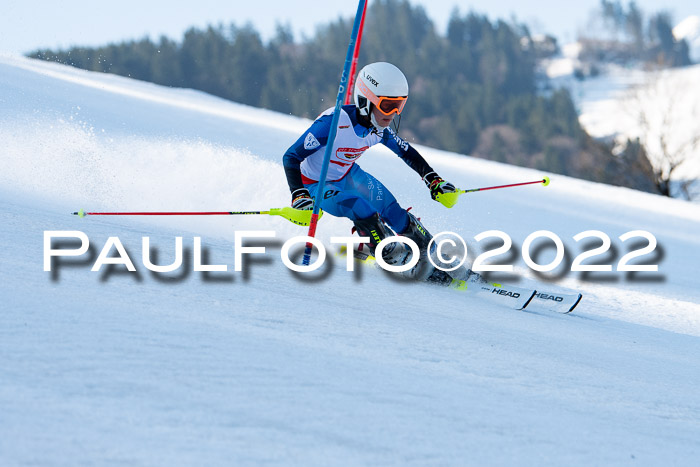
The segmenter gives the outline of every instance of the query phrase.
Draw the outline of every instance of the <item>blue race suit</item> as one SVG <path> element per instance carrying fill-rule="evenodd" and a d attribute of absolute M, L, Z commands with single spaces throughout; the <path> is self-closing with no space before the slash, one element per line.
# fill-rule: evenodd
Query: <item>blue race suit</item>
<path fill-rule="evenodd" d="M 356 162 L 369 147 L 379 143 L 383 144 L 391 150 L 422 177 L 433 171 L 423 157 L 407 142 L 402 139 L 389 128 L 385 129 L 381 134 L 368 122 L 364 124 L 359 121 L 359 113 L 354 105 L 342 106 L 339 118 L 337 135 L 332 148 L 326 183 L 320 208 L 326 212 L 339 217 L 345 217 L 354 221 L 368 218 L 376 213 L 397 233 L 404 233 L 409 223 L 407 211 L 401 208 L 392 193 L 377 179 L 360 168 Z M 306 132 L 288 149 L 283 158 L 283 162 L 289 186 L 291 191 L 306 187 L 312 195 L 316 193 L 326 149 L 334 108 L 330 108 L 320 115 Z"/>

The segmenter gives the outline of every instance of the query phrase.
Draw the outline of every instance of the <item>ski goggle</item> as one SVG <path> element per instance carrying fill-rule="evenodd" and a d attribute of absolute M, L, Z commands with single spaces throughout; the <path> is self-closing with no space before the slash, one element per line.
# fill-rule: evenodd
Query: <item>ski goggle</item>
<path fill-rule="evenodd" d="M 378 97 L 360 80 L 358 80 L 356 85 L 358 86 L 363 95 L 365 95 L 383 114 L 388 116 L 393 113 L 400 114 L 404 107 L 408 96 L 392 97 L 388 97 L 384 96 Z"/>

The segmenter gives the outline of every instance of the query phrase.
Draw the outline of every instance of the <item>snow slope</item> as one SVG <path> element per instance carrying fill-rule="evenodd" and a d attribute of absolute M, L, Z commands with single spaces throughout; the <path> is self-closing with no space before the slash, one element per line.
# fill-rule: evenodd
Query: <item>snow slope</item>
<path fill-rule="evenodd" d="M 695 84 L 700 81 L 700 65 L 656 72 L 615 68 L 606 75 L 575 84 L 579 88 L 580 112 L 579 120 L 588 133 L 595 137 L 615 140 L 622 149 L 629 140 L 639 139 L 645 147 L 654 167 L 668 175 L 672 163 L 676 166 L 671 175 L 671 195 L 683 199 L 700 200 L 700 128 L 697 123 L 700 116 L 700 95 Z"/>
<path fill-rule="evenodd" d="M 600 273 L 589 281 L 570 271 L 545 286 L 553 290 L 580 289 L 586 297 L 572 316 L 544 310 L 520 313 L 487 300 L 426 285 L 401 283 L 372 268 L 346 272 L 342 260 L 329 261 L 311 280 L 286 270 L 278 255 L 281 241 L 306 231 L 283 220 L 265 216 L 191 218 L 78 218 L 69 214 L 77 210 L 241 210 L 284 206 L 289 198 L 280 162 L 282 153 L 310 121 L 231 103 L 189 90 L 173 89 L 16 57 L 0 57 L 0 415 L 0 463 L 7 465 L 41 464 L 222 465 L 292 464 L 475 465 L 693 465 L 700 455 L 700 293 L 697 278 L 700 243 L 700 207 L 647 194 L 553 175 L 551 187 L 536 186 L 469 194 L 449 211 L 431 201 L 421 181 L 396 157 L 376 147 L 359 164 L 383 180 L 405 206 L 411 205 L 433 233 L 450 230 L 466 238 L 473 252 L 484 248 L 473 236 L 495 228 L 510 234 L 517 249 L 531 232 L 547 228 L 562 238 L 571 258 L 584 250 L 571 237 L 585 230 L 600 230 L 610 236 L 616 249 L 606 262 L 614 264 L 630 249 L 617 236 L 641 228 L 658 238 L 657 252 L 641 259 L 659 262 L 659 273 L 641 273 L 635 281 L 620 272 Z M 421 147 L 421 152 L 442 175 L 463 188 L 538 179 L 541 173 Z M 43 272 L 43 235 L 49 230 L 79 230 L 88 235 L 92 248 L 85 257 L 62 259 L 52 272 Z M 275 230 L 276 238 L 264 243 L 269 253 L 247 263 L 245 271 L 234 272 L 234 231 Z M 141 262 L 141 239 L 148 236 L 161 264 L 172 263 L 176 236 L 183 236 L 187 259 L 184 267 L 171 274 L 150 273 Z M 131 274 L 122 266 L 89 271 L 108 238 L 117 236 L 138 270 Z M 202 237 L 206 264 L 227 265 L 227 272 L 192 272 L 193 237 Z M 331 236 L 349 235 L 350 221 L 323 216 L 318 235 L 327 245 Z M 518 259 L 521 286 L 542 281 Z"/>
<path fill-rule="evenodd" d="M 661 140 L 665 142 L 669 153 L 676 155 L 684 162 L 676 168 L 671 178 L 675 181 L 696 180 L 692 193 L 697 199 L 700 182 L 700 146 L 691 143 L 700 136 L 697 122 L 700 117 L 700 94 L 696 85 L 700 80 L 700 65 L 672 69 L 652 70 L 608 64 L 598 66 L 602 68 L 600 74 L 581 81 L 574 78 L 574 70 L 583 66 L 579 60 L 580 43 L 573 43 L 562 46 L 562 55 L 542 62 L 543 69 L 553 88 L 564 87 L 569 90 L 577 106 L 580 123 L 591 136 L 601 139 L 614 140 L 623 145 L 630 139 L 641 138 L 655 167 L 667 169 L 669 164 L 662 155 Z M 700 18 L 692 16 L 680 23 L 674 30 L 690 41 L 699 34 L 698 27 Z M 647 123 L 642 126 L 639 121 L 644 118 Z M 673 196 L 685 197 L 678 193 Z"/>
<path fill-rule="evenodd" d="M 645 72 L 638 70 L 613 69 L 609 75 L 601 78 L 594 78 L 582 84 L 581 95 L 587 96 L 582 99 L 580 120 L 582 124 L 592 136 L 601 138 L 612 137 L 625 141 L 629 138 L 648 138 L 649 151 L 657 167 L 663 164 L 661 160 L 656 160 L 661 152 L 658 141 L 665 139 L 671 152 L 680 152 L 687 161 L 678 168 L 677 178 L 695 179 L 700 177 L 700 145 L 681 153 L 681 148 L 689 143 L 692 138 L 700 136 L 697 122 L 700 117 L 700 95 L 697 91 L 695 84 L 700 82 L 700 64 L 689 67 L 652 72 Z M 646 128 L 641 126 L 639 122 L 642 116 L 648 121 Z"/>

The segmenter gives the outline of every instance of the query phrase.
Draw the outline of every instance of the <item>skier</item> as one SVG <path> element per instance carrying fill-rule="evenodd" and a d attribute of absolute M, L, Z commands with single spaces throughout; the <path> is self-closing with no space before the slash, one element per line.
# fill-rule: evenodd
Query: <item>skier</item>
<path fill-rule="evenodd" d="M 356 162 L 369 147 L 381 143 L 394 152 L 420 176 L 430 191 L 431 198 L 451 208 L 457 200 L 456 196 L 445 199 L 437 195 L 456 192 L 454 185 L 442 179 L 416 150 L 390 127 L 395 117 L 400 115 L 406 103 L 409 91 L 406 76 L 395 66 L 384 61 L 367 65 L 359 71 L 354 90 L 354 104 L 341 107 L 336 138 L 333 144 L 326 182 L 320 208 L 328 214 L 351 219 L 359 235 L 370 237 L 369 248 L 372 255 L 381 240 L 395 233 L 413 240 L 419 247 L 422 259 L 426 257 L 428 245 L 432 237 L 417 218 L 399 205 L 394 196 L 378 179 L 363 170 Z M 285 153 L 283 159 L 285 173 L 292 196 L 292 208 L 311 211 L 316 201 L 310 194 L 316 192 L 329 135 L 334 107 L 322 113 L 314 122 Z M 397 241 L 384 248 L 382 257 L 388 264 L 397 265 L 405 264 L 411 257 L 411 248 Z M 425 266 L 426 261 L 419 261 L 419 265 L 411 270 L 410 275 L 416 279 L 443 282 L 452 280 L 445 274 L 439 274 L 435 268 Z"/>

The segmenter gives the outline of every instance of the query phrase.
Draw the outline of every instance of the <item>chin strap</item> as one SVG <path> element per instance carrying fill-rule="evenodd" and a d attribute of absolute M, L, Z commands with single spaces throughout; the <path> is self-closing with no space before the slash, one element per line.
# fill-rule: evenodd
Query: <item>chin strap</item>
<path fill-rule="evenodd" d="M 399 114 L 393 119 L 392 123 L 394 124 L 394 132 L 397 136 L 398 134 L 401 121 L 401 114 Z"/>
<path fill-rule="evenodd" d="M 370 114 L 370 119 L 372 124 L 377 130 L 377 132 L 381 134 L 387 127 L 384 127 L 380 125 L 379 124 L 376 120 L 372 111 Z"/>
<path fill-rule="evenodd" d="M 374 113 L 370 113 L 370 120 L 372 124 L 377 130 L 378 134 L 382 134 L 387 127 L 381 127 L 374 117 Z M 392 121 L 394 133 L 398 135 L 401 120 L 401 116 L 399 113 Z"/>

